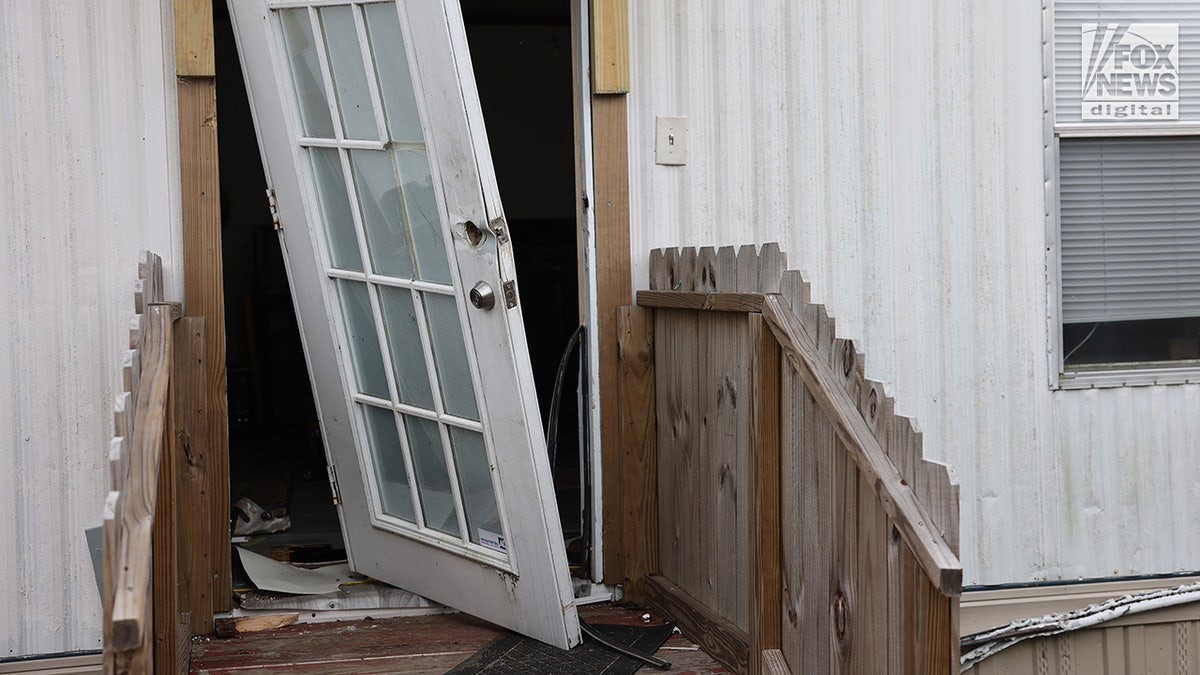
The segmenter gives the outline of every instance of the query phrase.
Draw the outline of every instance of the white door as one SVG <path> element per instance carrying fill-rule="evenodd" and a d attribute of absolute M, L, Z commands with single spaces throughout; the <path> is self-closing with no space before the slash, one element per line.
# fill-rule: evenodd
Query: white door
<path fill-rule="evenodd" d="M 269 182 L 275 192 L 285 257 L 330 463 L 336 473 L 342 525 L 353 569 L 563 648 L 579 643 L 579 627 L 527 353 L 511 247 L 498 195 L 457 0 L 346 2 L 326 0 L 228 0 Z"/>

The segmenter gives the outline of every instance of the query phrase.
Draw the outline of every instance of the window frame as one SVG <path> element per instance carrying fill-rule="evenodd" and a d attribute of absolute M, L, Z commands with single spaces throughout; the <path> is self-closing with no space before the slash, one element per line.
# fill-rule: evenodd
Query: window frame
<path fill-rule="evenodd" d="M 1079 122 L 1057 123 L 1055 117 L 1055 87 L 1054 32 L 1055 0 L 1042 0 L 1043 36 L 1043 167 L 1044 209 L 1046 234 L 1045 261 L 1047 300 L 1046 323 L 1049 346 L 1047 351 L 1049 386 L 1054 390 L 1126 387 L 1200 383 L 1200 363 L 1169 361 L 1136 367 L 1123 367 L 1094 364 L 1085 368 L 1066 370 L 1063 341 L 1060 197 L 1060 138 L 1075 138 L 1200 136 L 1200 122 L 1141 123 L 1133 122 Z"/>

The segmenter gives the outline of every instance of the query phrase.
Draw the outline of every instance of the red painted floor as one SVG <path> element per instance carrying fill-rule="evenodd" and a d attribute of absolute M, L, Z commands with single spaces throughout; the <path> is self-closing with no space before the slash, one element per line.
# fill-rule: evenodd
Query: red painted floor
<path fill-rule="evenodd" d="M 228 638 L 198 637 L 193 640 L 191 672 L 197 675 L 266 675 L 278 673 L 345 675 L 395 673 L 442 673 L 465 660 L 501 633 L 502 629 L 464 614 L 445 614 L 431 616 L 294 625 L 275 630 L 244 634 Z M 656 655 L 672 663 L 671 673 L 723 673 L 727 671 L 684 636 L 674 634 Z M 581 615 L 592 624 L 641 624 L 646 610 L 607 603 L 580 608 Z M 639 672 L 665 672 L 646 666 Z M 656 617 L 650 617 L 653 624 L 662 622 Z"/>

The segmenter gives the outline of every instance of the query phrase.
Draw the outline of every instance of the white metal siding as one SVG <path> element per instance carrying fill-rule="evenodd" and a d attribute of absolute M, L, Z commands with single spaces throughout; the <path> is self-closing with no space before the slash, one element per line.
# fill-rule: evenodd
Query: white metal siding
<path fill-rule="evenodd" d="M 663 0 L 631 3 L 630 163 L 635 288 L 646 288 L 645 254 L 651 247 L 781 241 L 791 267 L 809 271 L 814 297 L 836 316 L 839 334 L 855 338 L 866 354 L 868 376 L 888 382 L 900 412 L 916 416 L 925 433 L 926 455 L 952 463 L 962 484 L 962 554 L 966 584 L 1166 572 L 1200 567 L 1200 480 L 1200 388 L 1193 385 L 1057 392 L 1049 390 L 1043 167 L 1041 3 L 1036 0 L 984 3 L 791 0 Z M 687 116 L 689 164 L 681 167 L 656 166 L 653 153 L 655 115 Z"/>
<path fill-rule="evenodd" d="M 0 478 L 0 657 L 100 648 L 99 598 L 83 530 L 99 524 L 107 482 L 106 459 L 114 393 L 120 381 L 120 357 L 127 345 L 138 250 L 150 247 L 166 259 L 168 296 L 180 297 L 178 175 L 171 3 L 130 0 L 12 0 L 0 3 L 0 221 L 3 233 L 0 263 Z"/>

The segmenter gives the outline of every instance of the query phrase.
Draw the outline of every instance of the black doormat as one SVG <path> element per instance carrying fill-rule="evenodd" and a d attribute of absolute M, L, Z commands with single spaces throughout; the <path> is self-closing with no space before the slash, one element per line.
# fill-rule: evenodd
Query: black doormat
<path fill-rule="evenodd" d="M 641 661 L 619 653 L 585 636 L 583 643 L 568 651 L 562 650 L 514 633 L 508 632 L 495 639 L 467 660 L 448 672 L 453 675 L 468 675 L 483 673 L 500 675 L 553 674 L 588 675 L 630 675 L 643 665 Z M 673 625 L 669 623 L 653 626 L 635 626 L 600 624 L 591 624 L 591 629 L 608 641 L 641 654 L 652 655 L 672 635 Z"/>

